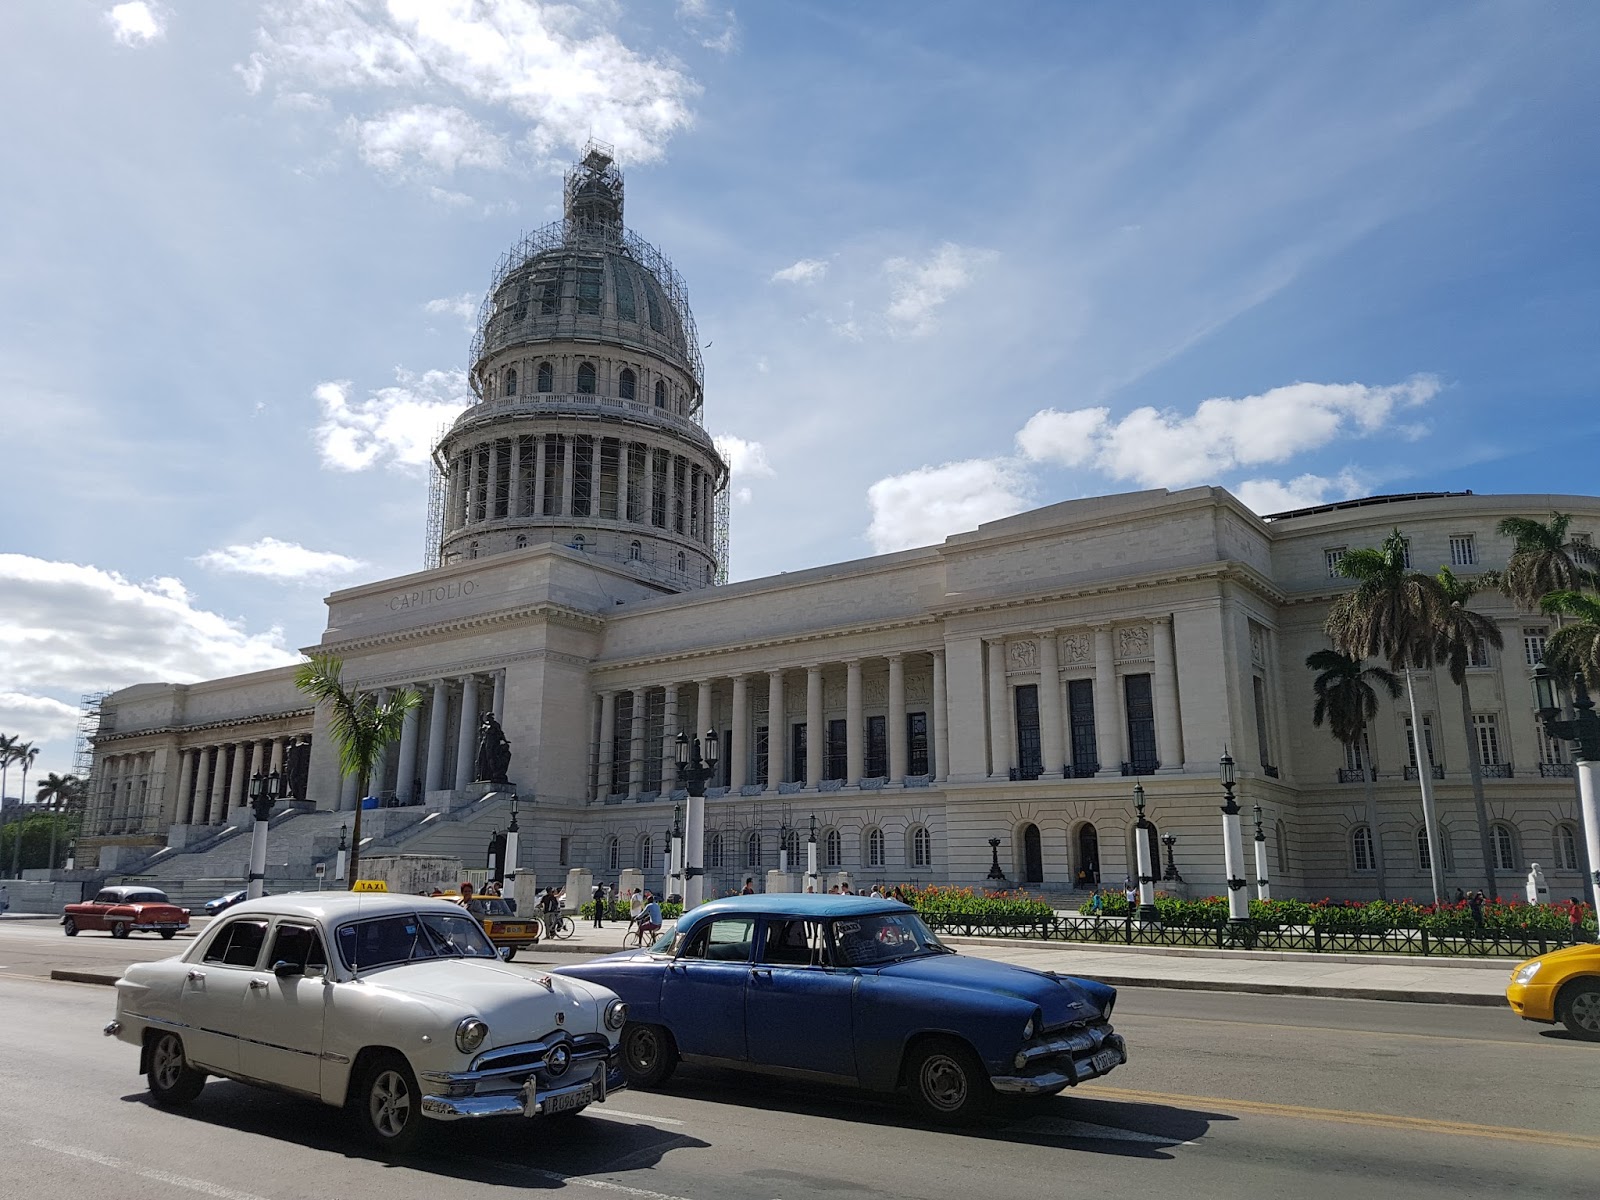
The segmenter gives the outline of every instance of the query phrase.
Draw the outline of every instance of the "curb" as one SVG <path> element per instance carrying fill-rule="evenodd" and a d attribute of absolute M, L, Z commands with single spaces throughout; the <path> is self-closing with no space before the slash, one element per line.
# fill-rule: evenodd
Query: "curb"
<path fill-rule="evenodd" d="M 114 986 L 118 979 L 119 975 L 109 975 L 93 972 L 59 969 L 52 969 L 49 978 L 53 981 L 61 981 L 110 986 Z"/>
<path fill-rule="evenodd" d="M 1521 959 L 1380 954 L 1320 953 L 1312 951 L 1271 951 L 1202 947 L 1181 947 L 1082 942 L 1025 938 L 986 937 L 973 935 L 941 935 L 941 941 L 954 945 L 971 945 L 989 947 L 1015 947 L 1033 950 L 1055 950 L 1115 953 L 1160 957 L 1210 959 L 1229 961 L 1302 962 L 1419 967 L 1450 969 L 1503 969 L 1509 972 Z"/>
<path fill-rule="evenodd" d="M 1117 987 L 1183 990 L 1294 996 L 1478 1007 L 1499 1007 L 1505 1004 L 1503 996 L 1432 991 L 1326 986 L 1112 976 L 1097 974 L 1082 977 Z"/>

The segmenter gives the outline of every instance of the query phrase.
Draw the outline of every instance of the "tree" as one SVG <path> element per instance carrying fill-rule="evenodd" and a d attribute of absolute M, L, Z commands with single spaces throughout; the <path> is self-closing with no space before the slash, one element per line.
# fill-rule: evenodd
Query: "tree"
<path fill-rule="evenodd" d="M 1502 536 L 1512 538 L 1515 544 L 1505 569 L 1489 577 L 1494 584 L 1525 611 L 1538 611 L 1546 594 L 1562 591 L 1575 592 L 1600 582 L 1600 550 L 1589 543 L 1566 538 L 1572 515 L 1552 512 L 1549 524 L 1530 518 L 1506 517 L 1497 524 L 1496 531 Z"/>
<path fill-rule="evenodd" d="M 21 742 L 16 744 L 11 752 L 12 760 L 20 765 L 22 770 L 22 795 L 26 797 L 28 771 L 36 760 L 39 750 L 30 742 Z M 13 847 L 11 871 L 12 876 L 20 878 L 20 863 L 21 831 L 19 826 L 18 835 L 13 842 Z"/>
<path fill-rule="evenodd" d="M 1547 614 L 1576 618 L 1577 624 L 1563 625 L 1548 637 L 1543 660 L 1554 675 L 1563 682 L 1569 682 L 1580 674 L 1589 688 L 1600 689 L 1600 599 L 1575 591 L 1557 590 L 1543 596 L 1540 607 Z"/>
<path fill-rule="evenodd" d="M 1432 784 L 1432 765 L 1417 704 L 1412 669 L 1433 666 L 1439 610 L 1444 606 L 1436 578 L 1409 570 L 1407 541 L 1396 527 L 1379 548 L 1363 548 L 1344 553 L 1337 565 L 1340 574 L 1356 581 L 1356 588 L 1333 601 L 1324 629 L 1335 647 L 1355 659 L 1382 656 L 1394 670 L 1403 672 L 1410 714 L 1435 903 L 1443 903 L 1445 891 Z"/>
<path fill-rule="evenodd" d="M 384 747 L 400 738 L 406 713 L 420 706 L 421 694 L 411 688 L 394 691 L 386 702 L 380 703 L 373 692 L 361 692 L 353 685 L 347 688 L 342 680 L 342 661 L 333 655 L 313 654 L 296 670 L 295 683 L 299 690 L 329 708 L 329 730 L 339 752 L 342 777 L 354 777 L 358 782 L 366 780 Z M 358 800 L 345 882 L 348 888 L 357 879 L 361 839 L 361 808 Z"/>
<path fill-rule="evenodd" d="M 1326 721 L 1333 736 L 1351 752 L 1350 757 L 1362 765 L 1366 794 L 1367 823 L 1371 832 L 1378 896 L 1386 900 L 1386 875 L 1377 816 L 1374 766 L 1357 750 L 1369 725 L 1377 715 L 1380 701 L 1374 683 L 1387 691 L 1391 699 L 1398 699 L 1404 689 L 1394 672 L 1380 666 L 1363 666 L 1361 661 L 1335 650 L 1319 650 L 1307 657 L 1305 666 L 1320 673 L 1313 681 L 1315 700 L 1313 723 L 1320 728 Z"/>
<path fill-rule="evenodd" d="M 1493 901 L 1497 896 L 1488 814 L 1483 784 L 1482 765 L 1465 671 L 1476 655 L 1481 657 L 1483 646 L 1503 648 L 1503 636 L 1493 620 L 1468 608 L 1467 603 L 1483 588 L 1479 582 L 1458 577 L 1447 567 L 1441 567 L 1436 577 L 1443 605 L 1435 614 L 1436 655 L 1460 690 L 1463 727 L 1468 750 L 1468 762 L 1488 897 Z"/>
<path fill-rule="evenodd" d="M 56 867 L 57 835 L 60 823 L 59 815 L 61 810 L 75 807 L 83 796 L 84 784 L 75 774 L 60 775 L 51 771 L 37 786 L 36 801 L 45 804 L 53 809 L 50 827 L 50 843 L 47 867 L 52 870 Z"/>
<path fill-rule="evenodd" d="M 5 812 L 6 780 L 10 766 L 14 759 L 19 740 L 17 736 L 0 734 L 0 847 L 3 847 L 3 841 L 6 818 Z M 0 859 L 0 878 L 4 875 L 3 859 Z"/>

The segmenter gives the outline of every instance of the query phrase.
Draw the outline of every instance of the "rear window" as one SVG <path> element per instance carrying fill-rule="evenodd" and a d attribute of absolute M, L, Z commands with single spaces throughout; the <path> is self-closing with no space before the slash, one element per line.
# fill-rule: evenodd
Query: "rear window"
<path fill-rule="evenodd" d="M 168 903 L 168 897 L 164 892 L 153 889 L 143 889 L 125 893 L 123 903 Z"/>

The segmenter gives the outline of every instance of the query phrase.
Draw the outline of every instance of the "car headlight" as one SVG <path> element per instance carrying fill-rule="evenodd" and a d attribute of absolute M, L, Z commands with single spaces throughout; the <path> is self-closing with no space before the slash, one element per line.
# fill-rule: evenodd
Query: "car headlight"
<path fill-rule="evenodd" d="M 1034 1016 L 1030 1016 L 1023 1029 L 1022 1034 L 1024 1040 L 1031 1040 L 1037 1029 L 1037 1024 Z"/>
<path fill-rule="evenodd" d="M 470 1054 L 476 1051 L 485 1041 L 489 1033 L 488 1025 L 480 1019 L 470 1016 L 458 1023 L 455 1036 L 456 1045 L 462 1053 Z"/>
<path fill-rule="evenodd" d="M 607 1004 L 604 1014 L 604 1023 L 607 1028 L 614 1031 L 621 1030 L 626 1021 L 627 1013 L 627 1005 L 621 999 L 613 999 Z"/>
<path fill-rule="evenodd" d="M 1535 960 L 1522 965 L 1513 972 L 1512 978 L 1514 983 L 1521 984 L 1528 984 L 1540 970 L 1543 964 L 1539 961 Z"/>

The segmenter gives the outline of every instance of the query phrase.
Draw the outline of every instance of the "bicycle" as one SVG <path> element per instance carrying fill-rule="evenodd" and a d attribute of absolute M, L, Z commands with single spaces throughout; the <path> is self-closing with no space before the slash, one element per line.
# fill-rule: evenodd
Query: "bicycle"
<path fill-rule="evenodd" d="M 575 931 L 575 926 L 571 918 L 563 913 L 552 917 L 545 917 L 543 921 L 546 937 L 551 937 L 559 939 L 567 939 L 572 937 Z"/>
<path fill-rule="evenodd" d="M 647 944 L 652 943 L 659 932 L 659 927 L 653 927 L 647 933 L 644 926 L 636 920 L 630 922 L 622 938 L 622 949 L 641 948 Z"/>

